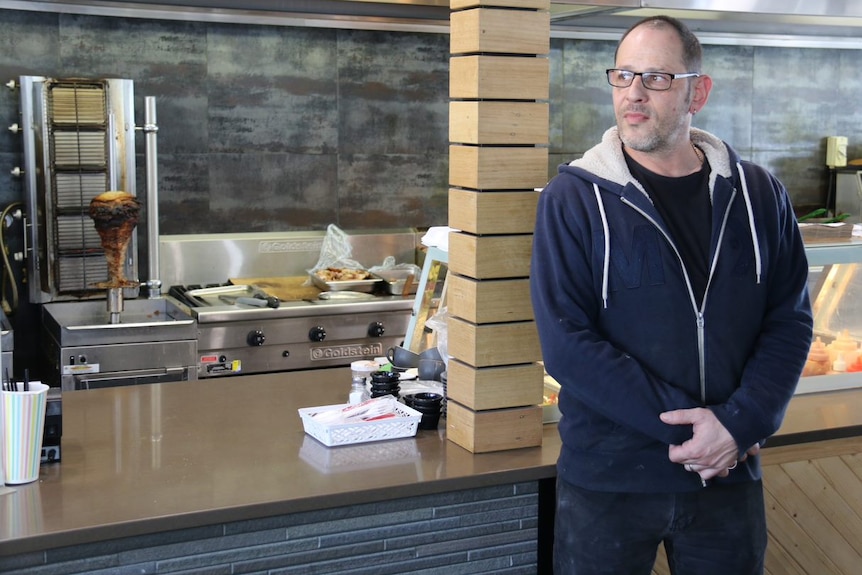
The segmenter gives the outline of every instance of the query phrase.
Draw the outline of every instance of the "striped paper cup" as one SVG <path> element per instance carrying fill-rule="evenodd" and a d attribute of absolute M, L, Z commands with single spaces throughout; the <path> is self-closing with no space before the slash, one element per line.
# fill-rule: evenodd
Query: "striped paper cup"
<path fill-rule="evenodd" d="M 29 391 L 0 391 L 0 417 L 3 464 L 5 483 L 10 485 L 27 483 L 38 480 L 47 401 L 48 385 L 37 382 L 31 382 Z"/>

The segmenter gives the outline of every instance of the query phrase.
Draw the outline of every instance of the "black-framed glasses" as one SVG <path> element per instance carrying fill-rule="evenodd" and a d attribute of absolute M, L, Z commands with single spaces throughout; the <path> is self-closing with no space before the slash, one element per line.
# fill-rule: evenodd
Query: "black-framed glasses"
<path fill-rule="evenodd" d="M 678 79 L 695 77 L 699 77 L 700 73 L 686 73 L 676 74 L 661 72 L 642 72 L 640 73 L 622 69 L 606 69 L 608 83 L 613 87 L 624 88 L 631 86 L 636 76 L 640 76 L 643 84 L 645 88 L 656 91 L 665 91 L 670 89 L 674 79 Z"/>

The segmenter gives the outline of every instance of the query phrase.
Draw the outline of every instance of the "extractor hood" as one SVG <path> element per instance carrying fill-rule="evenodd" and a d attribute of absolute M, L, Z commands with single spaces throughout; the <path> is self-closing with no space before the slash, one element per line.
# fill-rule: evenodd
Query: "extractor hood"
<path fill-rule="evenodd" d="M 80 14 L 85 15 L 262 25 L 409 31 L 448 33 L 450 9 L 448 0 L 0 0 L 0 9 Z"/>
<path fill-rule="evenodd" d="M 620 32 L 641 18 L 660 13 L 679 17 L 695 30 L 704 43 L 719 43 L 862 49 L 862 1 L 856 0 L 551 0 L 551 37 L 570 37 L 590 39 L 619 39 Z M 449 22 L 449 0 L 17 0 L 0 0 L 0 8 L 94 15 L 275 25 L 412 31 L 447 33 Z"/>
<path fill-rule="evenodd" d="M 840 47 L 862 49 L 862 2 L 853 0 L 609 0 L 551 0 L 552 29 L 558 36 L 587 37 L 619 37 L 619 30 L 627 28 L 641 18 L 659 14 L 671 15 L 685 21 L 705 43 L 727 43 L 753 45 L 777 45 L 807 47 Z"/>

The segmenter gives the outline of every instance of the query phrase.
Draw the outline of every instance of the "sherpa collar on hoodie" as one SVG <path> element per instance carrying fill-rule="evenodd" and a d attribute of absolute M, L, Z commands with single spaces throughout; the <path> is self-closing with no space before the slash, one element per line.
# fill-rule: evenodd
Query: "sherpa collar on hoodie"
<path fill-rule="evenodd" d="M 617 127 L 612 127 L 604 133 L 601 143 L 588 150 L 582 158 L 573 161 L 568 165 L 583 169 L 602 179 L 616 183 L 622 186 L 631 183 L 649 197 L 640 183 L 631 175 L 624 157 Z M 709 194 L 712 201 L 716 180 L 719 176 L 730 179 L 732 175 L 730 153 L 724 142 L 708 132 L 695 128 L 690 128 L 691 141 L 703 151 L 711 169 L 709 180 Z M 755 261 L 755 278 L 757 283 L 761 282 L 762 257 L 751 200 L 741 162 L 737 159 L 736 163 L 743 199 L 746 207 Z M 608 299 L 608 280 L 610 264 L 610 233 L 603 200 L 597 183 L 593 181 L 593 188 L 601 217 L 604 237 L 604 257 L 602 291 L 603 307 L 607 309 Z"/>
<path fill-rule="evenodd" d="M 572 161 L 569 165 L 582 168 L 599 177 L 619 184 L 623 186 L 630 182 L 634 183 L 640 190 L 644 191 L 640 183 L 635 180 L 629 171 L 622 150 L 622 146 L 617 127 L 611 127 L 604 133 L 601 143 L 586 152 L 582 158 Z M 729 154 L 726 145 L 722 140 L 710 133 L 696 128 L 690 128 L 690 135 L 692 143 L 702 150 L 709 163 L 711 170 L 709 182 L 710 197 L 718 175 L 729 179 L 732 174 Z"/>

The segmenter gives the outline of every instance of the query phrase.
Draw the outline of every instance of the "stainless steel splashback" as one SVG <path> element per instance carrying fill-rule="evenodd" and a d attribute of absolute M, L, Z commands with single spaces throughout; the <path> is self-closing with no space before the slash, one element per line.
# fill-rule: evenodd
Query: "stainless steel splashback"
<path fill-rule="evenodd" d="M 326 231 L 302 231 L 298 232 L 281 232 L 187 235 L 168 235 L 160 237 L 160 276 L 164 286 L 197 284 L 201 285 L 225 283 L 229 278 L 268 277 L 293 277 L 303 275 L 317 263 Z M 416 250 L 421 236 L 413 227 L 388 230 L 346 231 L 351 242 L 352 258 L 367 268 L 380 265 L 387 256 L 394 256 L 396 263 L 416 263 Z"/>
<path fill-rule="evenodd" d="M 27 208 L 28 265 L 30 301 L 36 303 L 104 297 L 106 291 L 93 285 L 107 279 L 107 265 L 98 235 L 88 214 L 89 203 L 92 198 L 108 190 L 123 190 L 135 196 L 134 106 L 132 81 L 120 79 L 58 79 L 35 76 L 22 76 L 19 81 L 24 151 L 24 172 Z M 137 242 L 133 234 L 126 261 L 126 278 L 138 280 L 136 260 Z M 126 298 L 138 296 L 138 288 L 123 290 Z"/>

